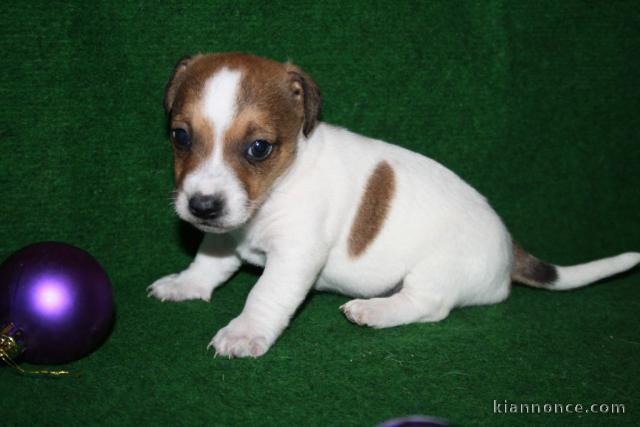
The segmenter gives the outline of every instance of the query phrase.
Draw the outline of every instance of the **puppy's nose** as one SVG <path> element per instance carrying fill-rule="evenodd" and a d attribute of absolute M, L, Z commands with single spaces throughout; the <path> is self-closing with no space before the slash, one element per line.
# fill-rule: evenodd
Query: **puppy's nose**
<path fill-rule="evenodd" d="M 189 211 L 195 216 L 202 219 L 213 219 L 219 216 L 222 211 L 224 203 L 221 197 L 214 195 L 204 195 L 200 193 L 197 193 L 190 198 L 189 203 Z"/>

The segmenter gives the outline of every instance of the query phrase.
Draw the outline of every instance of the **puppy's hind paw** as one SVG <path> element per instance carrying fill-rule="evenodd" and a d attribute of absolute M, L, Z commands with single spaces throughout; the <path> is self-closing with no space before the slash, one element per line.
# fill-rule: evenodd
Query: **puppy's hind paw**
<path fill-rule="evenodd" d="M 364 318 L 362 311 L 358 306 L 358 300 L 352 300 L 344 304 L 339 307 L 349 321 L 358 325 L 365 325 Z"/>
<path fill-rule="evenodd" d="M 347 318 L 351 322 L 361 326 L 368 326 L 378 328 L 390 326 L 386 322 L 387 313 L 384 312 L 390 308 L 385 304 L 387 299 L 379 298 L 366 300 L 360 299 L 355 299 L 343 304 L 340 308 Z"/>

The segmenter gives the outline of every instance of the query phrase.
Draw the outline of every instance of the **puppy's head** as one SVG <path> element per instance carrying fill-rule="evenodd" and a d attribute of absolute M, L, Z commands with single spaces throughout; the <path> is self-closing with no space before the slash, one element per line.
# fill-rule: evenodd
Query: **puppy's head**
<path fill-rule="evenodd" d="M 295 158 L 297 142 L 301 135 L 308 136 L 317 122 L 321 101 L 318 87 L 305 73 L 295 66 L 248 55 L 229 53 L 188 57 L 179 61 L 166 87 L 164 105 L 168 120 L 170 138 L 173 144 L 175 181 L 175 208 L 181 218 L 208 232 L 225 232 L 239 227 L 248 221 L 267 195 L 277 178 L 286 172 Z"/>

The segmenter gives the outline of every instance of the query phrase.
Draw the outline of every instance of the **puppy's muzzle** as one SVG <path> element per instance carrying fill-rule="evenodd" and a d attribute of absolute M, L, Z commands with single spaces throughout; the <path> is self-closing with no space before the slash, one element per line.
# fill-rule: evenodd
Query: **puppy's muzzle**
<path fill-rule="evenodd" d="M 217 195 L 204 195 L 200 193 L 197 193 L 190 197 L 188 206 L 191 214 L 198 218 L 206 220 L 212 220 L 218 218 L 222 213 L 224 206 L 224 202 L 223 198 Z"/>

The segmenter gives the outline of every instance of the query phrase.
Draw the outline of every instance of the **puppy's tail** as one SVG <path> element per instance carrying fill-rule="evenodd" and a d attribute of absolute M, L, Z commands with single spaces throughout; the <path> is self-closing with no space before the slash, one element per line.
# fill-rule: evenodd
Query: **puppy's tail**
<path fill-rule="evenodd" d="M 540 260 L 523 250 L 518 244 L 513 242 L 514 264 L 512 275 L 512 280 L 529 286 L 553 290 L 568 290 L 585 286 L 609 276 L 617 274 L 632 268 L 640 263 L 640 252 L 629 252 L 614 256 L 572 266 L 556 266 Z"/>

